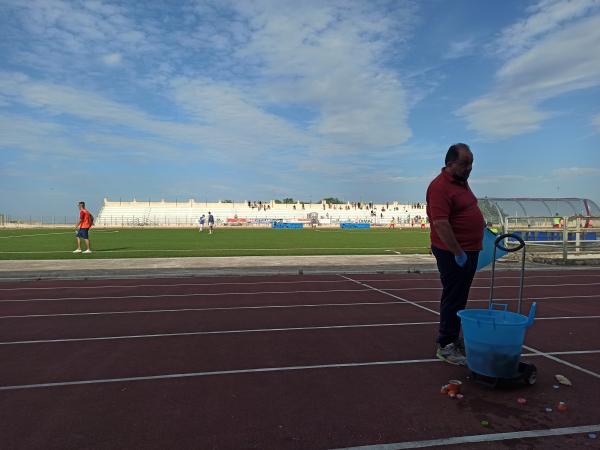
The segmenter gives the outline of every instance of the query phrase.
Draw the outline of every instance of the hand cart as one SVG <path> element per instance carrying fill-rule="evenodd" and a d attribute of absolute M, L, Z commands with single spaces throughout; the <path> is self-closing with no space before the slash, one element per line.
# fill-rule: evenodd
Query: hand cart
<path fill-rule="evenodd" d="M 537 369 L 534 365 L 520 361 L 522 347 L 527 329 L 533 324 L 536 308 L 536 302 L 532 303 L 528 317 L 521 314 L 525 267 L 525 242 L 518 236 L 514 234 L 502 234 L 495 239 L 494 246 L 494 253 L 492 261 L 490 293 L 488 309 L 466 309 L 458 312 L 462 326 L 468 367 L 471 371 L 474 380 L 491 387 L 518 382 L 523 382 L 528 385 L 533 385 L 537 378 Z M 493 298 L 495 276 L 496 248 L 509 252 L 516 252 L 522 249 L 522 255 L 519 294 L 516 313 L 508 311 L 508 304 L 496 303 Z M 506 247 L 501 243 L 506 239 L 516 240 L 519 244 L 514 247 Z"/>

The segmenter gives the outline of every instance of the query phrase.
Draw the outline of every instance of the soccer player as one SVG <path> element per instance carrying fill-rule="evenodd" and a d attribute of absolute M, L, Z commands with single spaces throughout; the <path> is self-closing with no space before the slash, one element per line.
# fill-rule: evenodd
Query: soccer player
<path fill-rule="evenodd" d="M 204 227 L 205 223 L 205 216 L 203 213 L 199 219 L 199 232 L 203 232 Z"/>
<path fill-rule="evenodd" d="M 78 222 L 75 227 L 76 231 L 77 249 L 72 252 L 75 253 L 83 253 L 88 254 L 92 253 L 90 247 L 89 230 L 93 224 L 93 217 L 89 211 L 85 207 L 85 202 L 81 201 L 78 204 L 80 212 L 80 218 Z M 87 249 L 82 252 L 81 247 L 81 239 L 84 239 Z"/>
<path fill-rule="evenodd" d="M 208 213 L 208 220 L 209 234 L 212 234 L 213 232 L 215 221 L 214 217 L 210 211 Z"/>

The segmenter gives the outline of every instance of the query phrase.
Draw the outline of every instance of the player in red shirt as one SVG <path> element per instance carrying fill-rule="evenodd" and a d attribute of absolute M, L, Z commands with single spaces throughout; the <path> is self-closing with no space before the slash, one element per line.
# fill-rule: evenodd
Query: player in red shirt
<path fill-rule="evenodd" d="M 80 217 L 79 222 L 75 225 L 76 233 L 77 245 L 77 249 L 72 252 L 74 253 L 84 253 L 88 254 L 92 252 L 90 248 L 89 231 L 93 224 L 93 217 L 89 211 L 85 207 L 85 202 L 82 201 L 78 203 L 80 213 Z M 85 241 L 87 248 L 86 250 L 82 252 L 81 247 L 81 238 Z"/>
<path fill-rule="evenodd" d="M 440 309 L 440 321 L 436 357 L 454 364 L 464 365 L 466 361 L 464 350 L 460 337 L 460 319 L 456 312 L 465 308 L 470 288 L 477 266 L 479 252 L 482 248 L 484 225 L 484 218 L 478 207 L 476 198 L 469 186 L 467 180 L 472 169 L 473 155 L 467 144 L 459 143 L 451 146 L 446 154 L 445 165 L 440 174 L 430 184 L 427 190 L 427 214 L 430 224 L 431 249 L 436 259 L 441 281 L 443 286 Z"/>

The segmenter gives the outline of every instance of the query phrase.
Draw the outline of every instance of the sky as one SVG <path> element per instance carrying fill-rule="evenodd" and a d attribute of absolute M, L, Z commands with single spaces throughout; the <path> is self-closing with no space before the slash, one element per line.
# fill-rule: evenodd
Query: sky
<path fill-rule="evenodd" d="M 475 158 L 470 184 L 477 197 L 582 197 L 600 201 L 600 0 L 488 0 L 342 0 L 130 1 L 0 0 L 0 212 L 15 215 L 72 215 L 80 199 L 96 212 L 106 197 L 112 200 L 269 200 L 289 197 L 314 202 L 328 196 L 350 201 L 423 201 L 428 183 L 440 172 L 448 146 L 459 141 L 470 144 Z"/>

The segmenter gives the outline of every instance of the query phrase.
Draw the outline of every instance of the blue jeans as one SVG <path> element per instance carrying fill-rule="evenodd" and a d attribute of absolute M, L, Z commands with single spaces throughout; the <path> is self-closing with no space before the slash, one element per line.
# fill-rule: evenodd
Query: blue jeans
<path fill-rule="evenodd" d="M 437 341 L 442 347 L 457 340 L 460 334 L 460 319 L 457 315 L 457 312 L 465 308 L 468 298 L 469 292 L 476 270 L 479 255 L 479 251 L 469 251 L 465 252 L 468 258 L 464 267 L 462 268 L 456 264 L 453 253 L 449 251 L 432 246 L 432 252 L 436 259 L 439 272 L 443 288 L 440 307 L 440 320 L 439 331 Z"/>

